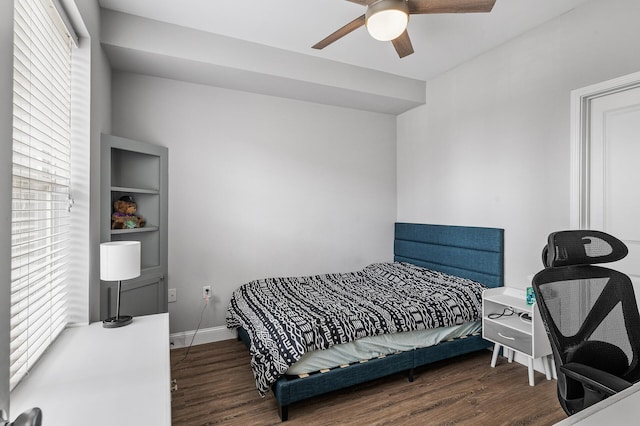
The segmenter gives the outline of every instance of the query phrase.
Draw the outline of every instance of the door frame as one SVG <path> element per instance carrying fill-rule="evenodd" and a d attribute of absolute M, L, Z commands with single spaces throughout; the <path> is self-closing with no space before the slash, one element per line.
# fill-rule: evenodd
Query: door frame
<path fill-rule="evenodd" d="M 570 168 L 570 229 L 588 229 L 590 222 L 589 208 L 590 156 L 591 103 L 594 99 L 611 94 L 640 87 L 640 71 L 631 74 L 571 91 L 571 128 L 570 139 L 571 143 L 570 152 L 571 163 Z"/>

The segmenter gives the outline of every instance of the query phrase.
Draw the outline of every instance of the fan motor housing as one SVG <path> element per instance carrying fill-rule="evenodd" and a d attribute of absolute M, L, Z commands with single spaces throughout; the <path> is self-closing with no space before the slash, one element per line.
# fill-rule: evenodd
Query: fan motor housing
<path fill-rule="evenodd" d="M 373 3 L 367 7 L 365 14 L 365 19 L 368 21 L 370 17 L 377 13 L 381 11 L 392 9 L 403 11 L 409 17 L 409 7 L 407 1 L 403 0 L 380 0 L 374 3 Z"/>

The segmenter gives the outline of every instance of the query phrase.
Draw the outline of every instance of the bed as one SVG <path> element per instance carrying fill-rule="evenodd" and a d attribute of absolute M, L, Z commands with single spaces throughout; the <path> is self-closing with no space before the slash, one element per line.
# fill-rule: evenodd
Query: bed
<path fill-rule="evenodd" d="M 504 242 L 503 229 L 403 223 L 395 223 L 394 262 L 369 265 L 361 271 L 348 274 L 327 274 L 321 276 L 259 280 L 246 284 L 234 293 L 227 315 L 227 327 L 237 329 L 238 337 L 251 349 L 252 365 L 258 389 L 262 395 L 271 389 L 277 401 L 281 420 L 287 420 L 289 404 L 325 393 L 400 372 L 406 372 L 411 382 L 416 367 L 490 347 L 491 343 L 482 339 L 479 330 L 481 292 L 483 288 L 503 286 L 504 280 Z M 303 301 L 311 298 L 310 293 L 329 294 L 324 285 L 341 294 L 326 296 L 328 303 L 315 311 L 316 302 L 291 309 L 282 301 L 294 297 L 280 291 L 281 286 L 291 286 Z M 439 291 L 441 284 L 452 290 L 437 309 L 412 300 L 408 292 L 419 293 L 426 298 Z M 377 352 L 364 357 L 348 345 L 370 339 L 380 339 L 373 342 Z M 355 297 L 371 316 L 367 317 L 352 312 L 346 290 L 363 293 Z M 379 281 L 382 286 L 392 282 L 399 299 L 389 296 L 377 298 Z M 418 340 L 430 341 L 431 346 L 423 346 L 405 342 L 403 338 L 413 333 L 430 333 L 428 337 L 419 334 Z M 382 351 L 380 340 L 394 340 L 396 336 L 403 341 Z M 320 359 L 318 367 L 315 359 L 300 371 L 296 370 L 308 355 Z M 346 359 L 334 358 L 334 349 L 345 347 Z M 276 314 L 286 307 L 287 324 Z M 347 323 L 346 316 L 353 323 L 338 330 L 336 323 Z M 257 296 L 247 297 L 245 292 L 257 291 Z M 403 313 L 400 308 L 401 303 L 411 312 Z M 328 358 L 329 365 L 322 367 L 323 358 Z M 360 287 L 364 281 L 375 287 Z M 301 319 L 308 310 L 311 319 Z M 253 323 L 248 320 L 249 316 L 260 319 Z M 381 305 L 386 305 L 391 311 L 382 311 Z M 267 358 L 267 350 L 277 354 Z M 301 338 L 289 340 L 290 335 Z"/>

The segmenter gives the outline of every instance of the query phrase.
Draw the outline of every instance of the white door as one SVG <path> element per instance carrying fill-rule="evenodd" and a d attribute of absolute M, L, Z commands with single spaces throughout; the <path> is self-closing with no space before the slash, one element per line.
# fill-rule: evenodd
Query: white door
<path fill-rule="evenodd" d="M 588 228 L 607 232 L 622 240 L 629 247 L 629 255 L 624 259 L 613 264 L 603 265 L 623 272 L 630 276 L 634 284 L 637 299 L 640 301 L 640 88 L 636 87 L 592 99 L 590 104 L 588 204 Z"/>

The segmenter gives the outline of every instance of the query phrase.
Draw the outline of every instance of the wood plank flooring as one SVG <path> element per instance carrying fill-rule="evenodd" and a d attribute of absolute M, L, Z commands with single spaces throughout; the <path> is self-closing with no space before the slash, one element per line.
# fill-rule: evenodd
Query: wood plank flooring
<path fill-rule="evenodd" d="M 542 373 L 535 373 L 536 387 L 528 386 L 527 368 L 515 362 L 510 364 L 502 357 L 495 368 L 490 367 L 491 351 L 482 351 L 416 369 L 414 382 L 410 384 L 402 373 L 290 405 L 287 426 L 308 425 L 550 425 L 567 417 L 557 401 L 555 380 L 547 381 Z M 280 425 L 276 401 L 271 393 L 262 399 L 258 394 L 250 367 L 248 349 L 235 339 L 192 347 L 185 360 L 186 348 L 171 351 L 172 378 L 177 380 L 178 389 L 172 393 L 172 426 L 232 425 Z"/>

